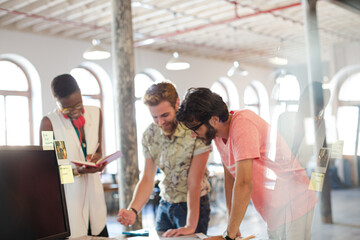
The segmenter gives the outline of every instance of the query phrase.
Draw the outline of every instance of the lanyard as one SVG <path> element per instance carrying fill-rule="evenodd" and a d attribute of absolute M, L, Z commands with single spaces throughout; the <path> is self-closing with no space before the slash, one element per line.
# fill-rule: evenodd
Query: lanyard
<path fill-rule="evenodd" d="M 74 127 L 76 132 L 79 138 L 80 144 L 85 158 L 86 160 L 87 153 L 86 155 L 87 151 L 87 146 L 86 141 L 82 142 L 81 133 L 80 129 L 75 127 L 74 125 Z"/>

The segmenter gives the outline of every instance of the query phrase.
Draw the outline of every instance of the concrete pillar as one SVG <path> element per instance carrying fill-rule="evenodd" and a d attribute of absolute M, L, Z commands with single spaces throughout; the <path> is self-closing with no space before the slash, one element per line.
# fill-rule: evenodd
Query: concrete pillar
<path fill-rule="evenodd" d="M 117 139 L 119 139 L 120 149 L 123 155 L 118 165 L 119 187 L 119 204 L 120 208 L 127 208 L 132 198 L 135 187 L 139 179 L 139 175 L 137 151 L 137 139 L 136 130 L 135 107 L 134 84 L 134 57 L 133 40 L 132 21 L 131 0 L 112 0 L 113 17 L 112 32 L 113 63 L 114 75 L 115 94 L 116 98 L 115 102 L 117 131 Z M 127 229 L 137 229 L 142 228 L 141 219 L 140 215 L 135 224 Z"/>
<path fill-rule="evenodd" d="M 316 91 L 311 87 L 313 82 L 322 82 L 323 77 L 319 35 L 318 31 L 318 27 L 316 11 L 316 6 L 317 0 L 302 0 L 303 11 L 304 15 L 304 23 L 305 35 L 307 58 L 308 79 L 308 83 L 310 87 L 308 88 L 309 92 L 308 96 L 310 97 L 309 102 L 309 108 L 313 114 L 314 118 L 317 114 L 317 109 L 321 109 L 324 107 L 323 94 L 323 90 Z M 321 210 L 322 222 L 327 223 L 332 223 L 331 197 L 330 193 L 331 191 L 329 171 L 326 171 L 324 182 L 323 190 L 321 194 Z M 320 149 L 314 149 L 314 153 L 318 154 Z M 326 137 L 324 141 L 324 146 L 326 146 Z M 324 128 L 324 125 L 320 125 L 320 127 Z"/>

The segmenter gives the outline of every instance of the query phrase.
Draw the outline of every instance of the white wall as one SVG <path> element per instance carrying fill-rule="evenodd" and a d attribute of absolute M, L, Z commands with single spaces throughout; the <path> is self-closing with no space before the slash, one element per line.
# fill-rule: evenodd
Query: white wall
<path fill-rule="evenodd" d="M 170 71 L 165 68 L 166 62 L 171 58 L 171 54 L 157 52 L 144 50 L 135 50 L 135 71 L 138 72 L 145 68 L 155 68 L 163 74 L 165 78 L 171 80 L 176 86 L 180 96 L 183 97 L 187 89 L 191 87 L 210 87 L 215 81 L 221 77 L 226 77 L 227 72 L 233 63 L 192 57 L 181 55 L 182 58 L 188 61 L 191 65 L 190 69 L 178 71 Z M 238 90 L 240 95 L 240 101 L 242 101 L 242 93 L 246 85 L 250 83 L 251 80 L 258 80 L 263 82 L 267 87 L 268 81 L 268 77 L 273 69 L 267 69 L 244 65 L 242 66 L 249 71 L 249 75 L 245 77 L 234 76 L 232 79 Z"/>
<path fill-rule="evenodd" d="M 43 109 L 43 113 L 45 114 L 51 110 L 56 106 L 54 100 L 53 102 L 50 86 L 51 80 L 56 76 L 63 73 L 69 73 L 71 69 L 79 65 L 83 61 L 82 56 L 82 52 L 90 45 L 80 41 L 76 41 L 65 39 L 61 39 L 39 35 L 12 31 L 0 30 L 0 53 L 15 53 L 24 57 L 32 63 L 38 72 L 39 74 L 42 85 Z M 101 65 L 109 70 L 111 61 L 98 62 Z"/>
<path fill-rule="evenodd" d="M 72 40 L 64 38 L 51 37 L 29 33 L 5 30 L 0 30 L 0 54 L 9 53 L 16 53 L 26 58 L 32 63 L 38 72 L 42 83 L 43 111 L 44 114 L 55 108 L 55 104 L 52 100 L 50 85 L 51 80 L 57 75 L 64 73 L 68 73 L 72 68 L 76 67 L 83 61 L 82 54 L 90 45 L 90 42 Z M 193 87 L 209 87 L 220 77 L 225 76 L 232 63 L 228 62 L 204 59 L 181 55 L 191 63 L 191 68 L 186 70 L 178 71 L 170 71 L 165 69 L 166 62 L 171 58 L 171 54 L 145 50 L 135 49 L 135 74 L 146 68 L 154 68 L 163 74 L 165 78 L 171 80 L 177 87 L 180 96 L 182 97 L 188 88 Z M 264 83 L 267 88 L 270 88 L 268 80 L 272 69 L 267 69 L 243 65 L 249 71 L 249 75 L 245 77 L 233 77 L 234 83 L 238 89 L 240 97 L 240 106 L 242 106 L 244 87 L 252 80 L 258 80 Z M 94 61 L 104 68 L 109 75 L 111 80 L 113 75 L 112 64 L 112 59 Z M 104 47 L 111 51 L 111 45 L 105 45 Z"/>

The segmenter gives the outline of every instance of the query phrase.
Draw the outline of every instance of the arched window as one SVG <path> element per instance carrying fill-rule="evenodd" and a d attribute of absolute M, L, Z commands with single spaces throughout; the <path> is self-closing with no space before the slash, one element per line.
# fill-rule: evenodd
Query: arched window
<path fill-rule="evenodd" d="M 81 90 L 84 105 L 90 105 L 99 107 L 102 111 L 103 121 L 103 142 L 104 154 L 107 155 L 113 153 L 116 149 L 115 123 L 114 110 L 113 87 L 110 79 L 108 75 L 102 67 L 97 64 L 90 62 L 84 62 L 78 67 L 71 70 L 70 73 L 76 80 Z M 115 161 L 106 166 L 107 173 L 111 173 L 115 174 L 117 171 L 117 162 Z"/>
<path fill-rule="evenodd" d="M 81 91 L 83 98 L 84 105 L 89 105 L 96 106 L 102 109 L 103 104 L 102 102 L 103 96 L 102 98 L 102 93 L 101 86 L 99 80 L 95 74 L 89 69 L 81 67 L 79 67 L 71 70 L 70 74 L 75 78 L 81 90 Z"/>
<path fill-rule="evenodd" d="M 271 121 L 274 131 L 276 130 L 274 126 L 277 126 L 277 122 L 280 115 L 285 112 L 295 112 L 298 110 L 300 95 L 300 87 L 297 79 L 294 75 L 281 73 L 275 80 L 276 84 L 273 89 L 272 93 L 272 97 L 275 101 L 275 105 L 273 111 Z"/>
<path fill-rule="evenodd" d="M 249 84 L 251 85 L 246 86 L 245 90 L 244 91 L 244 99 L 245 109 L 247 109 L 251 110 L 257 114 L 260 115 L 260 99 L 258 93 L 253 85 Z"/>
<path fill-rule="evenodd" d="M 294 112 L 298 111 L 300 95 L 300 87 L 297 78 L 293 75 L 282 72 L 274 79 L 276 84 L 273 89 L 272 94 L 272 99 L 276 102 L 271 116 L 270 144 L 270 150 L 269 159 L 275 159 L 276 151 L 276 146 L 277 136 L 278 130 L 282 135 L 286 135 L 282 131 L 283 121 L 278 122 L 280 115 L 286 112 Z M 278 124 L 281 126 L 278 129 Z M 288 130 L 291 131 L 291 129 Z"/>
<path fill-rule="evenodd" d="M 275 79 L 276 84 L 273 90 L 272 98 L 276 100 L 276 105 L 279 111 L 283 112 L 288 111 L 296 111 L 298 110 L 298 106 L 300 95 L 300 87 L 297 79 L 294 75 L 288 74 L 282 74 Z"/>
<path fill-rule="evenodd" d="M 142 102 L 142 98 L 149 87 L 156 82 L 164 81 L 164 77 L 157 71 L 153 69 L 146 69 L 142 72 L 135 75 L 135 97 L 136 119 L 138 150 L 138 160 L 139 170 L 143 172 L 145 161 L 143 154 L 142 145 L 142 139 L 143 133 L 146 129 L 153 121 L 153 119 L 149 111 L 147 106 Z"/>
<path fill-rule="evenodd" d="M 339 89 L 338 98 L 337 121 L 337 126 L 339 138 L 340 140 L 344 140 L 343 155 L 358 155 L 360 148 L 359 140 L 360 102 L 360 96 L 358 92 L 360 88 L 360 73 L 354 73 L 347 78 L 341 85 Z"/>
<path fill-rule="evenodd" d="M 38 127 L 33 126 L 38 125 L 42 114 L 41 108 L 36 111 L 34 115 L 34 103 L 39 104 L 38 98 L 41 91 L 40 86 L 36 84 L 32 84 L 30 76 L 34 75 L 35 80 L 39 80 L 35 68 L 27 60 L 20 56 L 13 54 L 5 54 L 0 56 L 0 145 L 33 145 L 38 142 Z M 38 92 L 34 99 L 34 91 Z"/>
<path fill-rule="evenodd" d="M 219 81 L 215 81 L 211 87 L 211 91 L 212 91 L 220 95 L 228 107 L 228 109 L 230 104 L 229 100 L 229 96 L 225 86 Z"/>
<path fill-rule="evenodd" d="M 266 89 L 264 85 L 260 81 L 254 80 L 248 85 L 247 85 L 244 91 L 244 105 L 245 109 L 249 109 L 253 111 L 264 119 L 264 120 L 269 121 L 269 103 L 268 94 Z"/>
<path fill-rule="evenodd" d="M 231 110 L 235 110 L 239 109 L 239 95 L 236 87 L 232 81 L 228 78 L 223 77 L 218 80 L 219 81 L 214 82 L 212 86 L 211 87 L 211 91 L 212 91 L 220 95 L 225 103 L 226 103 L 230 111 Z"/>

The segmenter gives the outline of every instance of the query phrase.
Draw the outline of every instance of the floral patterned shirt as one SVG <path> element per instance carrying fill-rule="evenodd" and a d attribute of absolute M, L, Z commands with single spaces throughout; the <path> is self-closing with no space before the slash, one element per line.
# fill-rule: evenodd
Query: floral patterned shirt
<path fill-rule="evenodd" d="M 212 150 L 211 145 L 207 146 L 199 139 L 191 137 L 191 130 L 184 127 L 179 124 L 171 138 L 163 134 L 162 131 L 156 124 L 152 123 L 145 131 L 142 139 L 143 151 L 145 158 L 151 158 L 160 169 L 164 176 L 159 185 L 161 198 L 171 203 L 187 202 L 187 192 L 188 190 L 187 181 L 189 170 L 193 157 L 208 151 Z M 201 183 L 201 191 L 200 196 L 206 195 L 210 190 L 208 179 L 209 172 L 206 170 Z"/>

